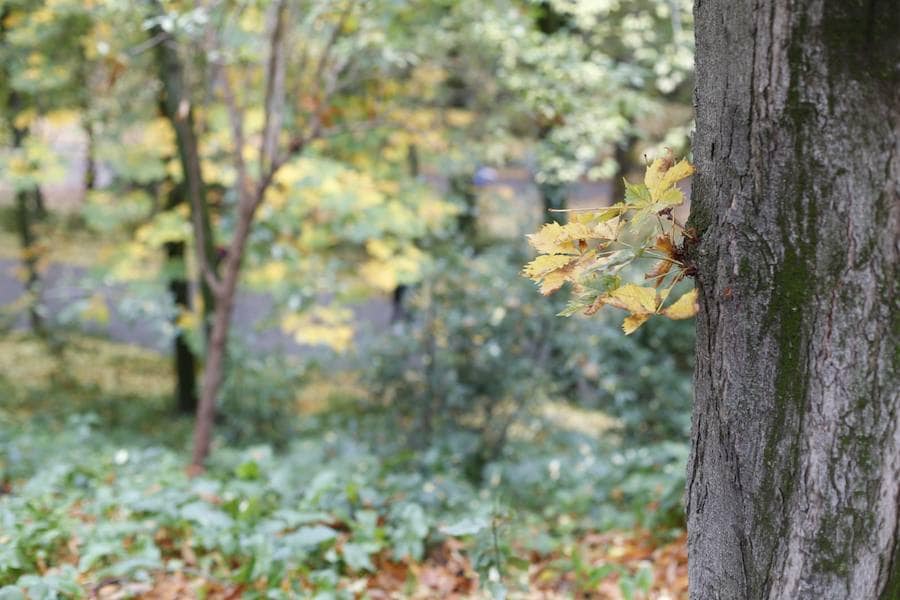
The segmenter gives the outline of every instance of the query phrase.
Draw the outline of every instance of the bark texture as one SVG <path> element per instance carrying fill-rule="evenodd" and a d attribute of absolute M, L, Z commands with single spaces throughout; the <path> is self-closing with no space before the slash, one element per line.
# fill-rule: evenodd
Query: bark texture
<path fill-rule="evenodd" d="M 692 222 L 701 237 L 693 251 L 700 289 L 692 453 L 686 479 L 691 599 L 900 599 L 898 528 L 900 510 L 900 380 L 898 376 L 900 177 L 900 9 L 887 0 L 756 0 L 696 0 L 696 127 Z"/>

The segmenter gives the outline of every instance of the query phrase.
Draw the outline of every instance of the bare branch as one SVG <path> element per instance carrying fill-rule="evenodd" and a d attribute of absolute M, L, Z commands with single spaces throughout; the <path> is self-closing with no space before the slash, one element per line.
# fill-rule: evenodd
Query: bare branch
<path fill-rule="evenodd" d="M 238 176 L 239 196 L 243 197 L 248 190 L 249 178 L 243 155 L 245 144 L 245 139 L 243 127 L 244 121 L 243 115 L 240 107 L 237 103 L 227 71 L 223 63 L 218 62 L 218 74 L 229 118 L 233 143 L 235 147 L 234 158 L 234 163 Z"/>
<path fill-rule="evenodd" d="M 166 31 L 160 31 L 160 33 L 155 34 L 150 38 L 134 46 L 126 51 L 126 54 L 131 57 L 136 57 L 144 52 L 153 48 L 159 44 L 166 42 L 171 37 Z"/>
<path fill-rule="evenodd" d="M 369 131 L 388 124 L 389 122 L 384 119 L 371 119 L 371 120 L 355 122 L 336 127 L 332 127 L 325 129 L 321 129 L 318 139 L 330 138 L 349 133 L 356 133 Z"/>
<path fill-rule="evenodd" d="M 319 81 L 329 60 L 331 53 L 338 39 L 355 4 L 354 0 L 349 0 L 346 4 L 326 43 L 317 65 L 314 77 L 314 81 Z"/>
<path fill-rule="evenodd" d="M 273 163 L 277 161 L 278 148 L 277 139 L 282 126 L 284 97 L 285 73 L 285 60 L 284 53 L 285 47 L 286 11 L 286 1 L 278 0 L 274 8 L 274 21 L 271 35 L 269 57 L 266 79 L 265 112 L 265 120 L 259 155 L 260 173 L 264 173 L 269 162 Z"/>

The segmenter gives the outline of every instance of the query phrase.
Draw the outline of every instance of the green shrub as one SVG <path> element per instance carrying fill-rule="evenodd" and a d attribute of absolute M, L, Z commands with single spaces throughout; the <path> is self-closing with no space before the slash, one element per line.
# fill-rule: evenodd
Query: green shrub
<path fill-rule="evenodd" d="M 534 286 L 519 275 L 517 248 L 500 246 L 478 255 L 442 260 L 410 301 L 411 320 L 399 324 L 364 356 L 374 398 L 387 398 L 419 447 L 444 442 L 439 438 L 448 433 L 468 432 L 474 436 L 470 441 L 470 470 L 475 474 L 501 454 L 511 423 L 544 399 L 560 398 L 585 408 L 600 410 L 612 417 L 627 441 L 639 444 L 669 440 L 686 441 L 690 418 L 691 373 L 693 366 L 693 322 L 660 320 L 630 336 L 622 335 L 616 315 L 557 319 L 561 304 L 539 296 Z"/>
<path fill-rule="evenodd" d="M 297 393 L 307 379 L 308 368 L 305 364 L 277 355 L 261 355 L 233 343 L 230 349 L 229 362 L 218 412 L 219 426 L 216 431 L 230 444 L 265 443 L 278 447 L 284 447 L 296 434 L 297 422 Z"/>
<path fill-rule="evenodd" d="M 457 437 L 457 444 L 468 445 L 465 469 L 473 480 L 480 480 L 484 466 L 500 457 L 511 424 L 532 404 L 551 395 L 557 385 L 553 371 L 558 347 L 556 335 L 563 322 L 555 318 L 552 303 L 535 303 L 533 286 L 515 273 L 515 259 L 507 248 L 499 248 L 474 256 L 443 259 L 414 294 L 410 304 L 412 319 L 395 327 L 365 359 L 370 364 L 369 381 L 374 397 L 387 399 L 407 427 L 414 445 L 424 447 L 448 443 L 447 434 L 470 433 L 470 437 Z"/>

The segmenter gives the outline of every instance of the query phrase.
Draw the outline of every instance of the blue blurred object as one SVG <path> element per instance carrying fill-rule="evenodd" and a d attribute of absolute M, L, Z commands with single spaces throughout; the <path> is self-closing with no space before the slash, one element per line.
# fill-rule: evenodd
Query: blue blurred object
<path fill-rule="evenodd" d="M 498 174 L 496 170 L 490 167 L 482 166 L 475 171 L 472 182 L 476 186 L 484 186 L 493 183 L 497 180 Z"/>

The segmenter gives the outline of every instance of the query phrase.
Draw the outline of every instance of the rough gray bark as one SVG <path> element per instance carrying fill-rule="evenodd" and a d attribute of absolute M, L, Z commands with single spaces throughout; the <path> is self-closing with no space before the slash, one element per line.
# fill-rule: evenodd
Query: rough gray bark
<path fill-rule="evenodd" d="M 696 0 L 696 124 L 692 222 L 701 236 L 694 250 L 700 293 L 692 452 L 686 481 L 691 599 L 900 599 L 898 528 L 900 513 L 900 382 L 898 375 L 900 180 L 900 10 L 890 1 L 832 0 L 735 2 L 731 0 Z"/>

